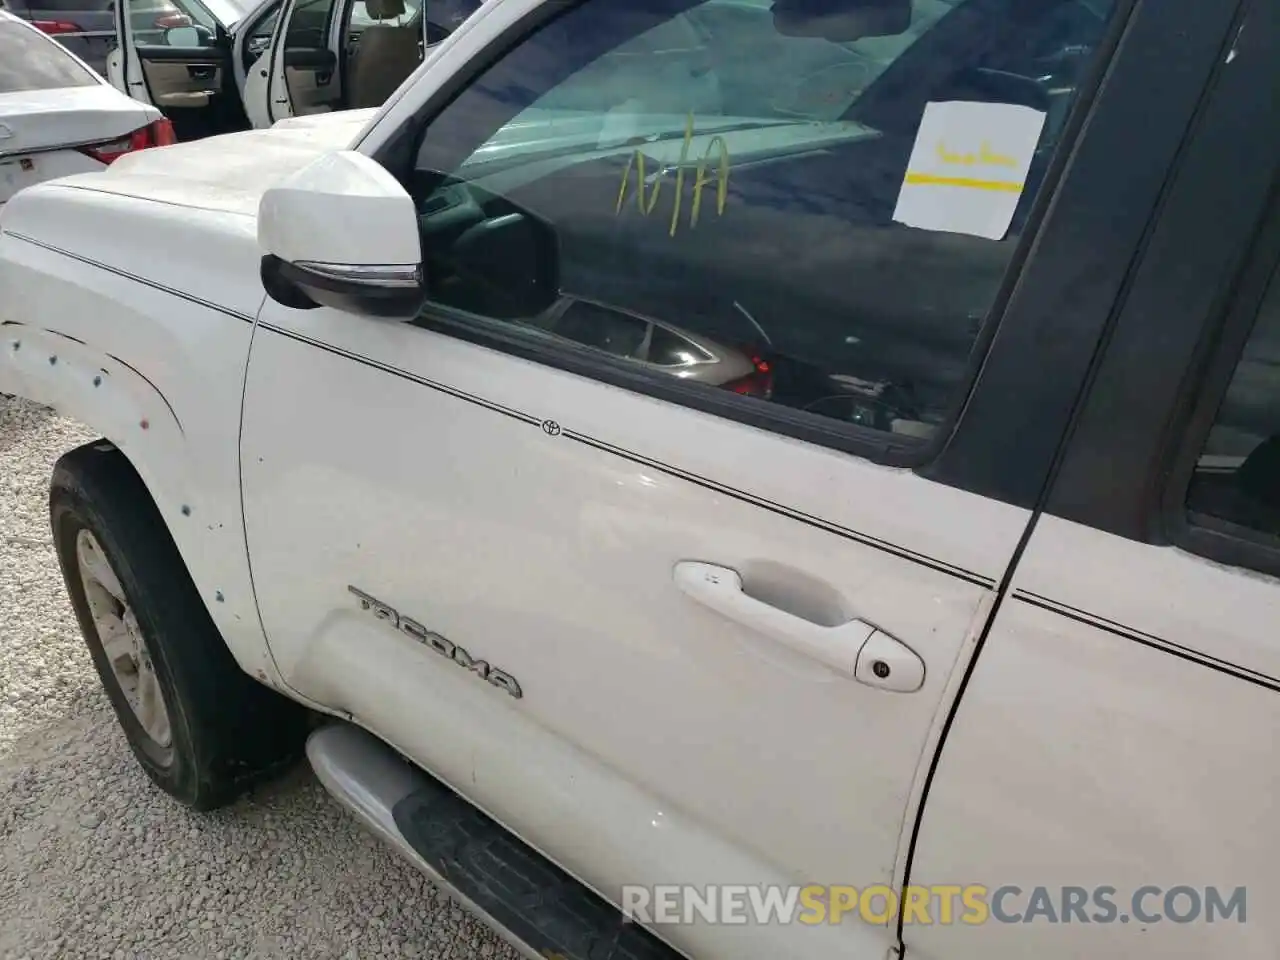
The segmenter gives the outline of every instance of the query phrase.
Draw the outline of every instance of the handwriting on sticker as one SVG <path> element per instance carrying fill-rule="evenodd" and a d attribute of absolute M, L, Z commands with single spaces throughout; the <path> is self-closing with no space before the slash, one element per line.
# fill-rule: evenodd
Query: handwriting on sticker
<path fill-rule="evenodd" d="M 727 200 L 730 170 L 730 156 L 727 144 L 721 135 L 716 135 L 708 143 L 694 170 L 692 200 L 689 215 L 689 229 L 696 228 L 701 212 L 703 190 L 714 182 L 716 189 L 716 213 L 723 216 Z M 629 159 L 624 170 L 614 214 L 620 214 L 627 200 L 627 193 L 632 171 L 636 172 L 636 200 L 638 209 L 643 216 L 650 216 L 656 207 L 667 170 L 661 168 L 650 189 L 646 188 L 646 157 L 638 148 Z M 675 194 L 670 223 L 669 235 L 674 236 L 678 227 L 684 195 L 684 184 L 694 137 L 694 118 L 691 112 L 687 118 L 680 156 L 676 166 Z M 708 176 L 708 165 L 715 158 L 715 170 Z"/>
<path fill-rule="evenodd" d="M 978 164 L 993 165 L 1014 168 L 1018 166 L 1016 161 L 1007 155 L 994 152 L 986 141 L 982 143 L 979 152 L 975 154 L 971 152 L 957 152 L 949 150 L 944 141 L 939 140 L 937 144 L 937 153 L 939 158 L 943 163 L 957 165 L 971 166 Z"/>

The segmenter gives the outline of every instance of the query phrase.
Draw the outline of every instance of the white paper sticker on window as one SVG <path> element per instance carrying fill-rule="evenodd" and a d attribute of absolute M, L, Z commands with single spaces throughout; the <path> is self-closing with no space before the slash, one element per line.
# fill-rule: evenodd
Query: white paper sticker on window
<path fill-rule="evenodd" d="M 952 101 L 927 103 L 892 219 L 922 229 L 968 234 L 999 240 L 1008 233 L 1047 114 L 1021 105 Z"/>

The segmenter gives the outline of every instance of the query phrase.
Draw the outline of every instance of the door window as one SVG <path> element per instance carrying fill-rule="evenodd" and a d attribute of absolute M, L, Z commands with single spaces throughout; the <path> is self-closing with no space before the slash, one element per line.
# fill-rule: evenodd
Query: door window
<path fill-rule="evenodd" d="M 822 19 L 811 0 L 588 0 L 549 22 L 481 74 L 423 129 L 408 187 L 418 203 L 432 306 L 423 319 L 529 339 L 529 349 L 554 363 L 557 351 L 605 377 L 626 367 L 626 383 L 696 405 L 707 391 L 717 392 L 716 412 L 765 426 L 806 423 L 823 437 L 893 435 L 901 448 L 924 442 L 939 430 L 965 394 L 976 342 L 994 308 L 1072 106 L 1078 100 L 1114 13 L 1107 0 L 904 0 L 898 21 L 877 16 L 894 5 Z M 949 101 L 1018 105 L 1045 117 L 1021 158 L 1023 181 L 996 188 L 1018 195 L 994 239 L 966 228 L 920 229 L 900 222 L 898 204 L 927 103 Z M 967 162 L 1014 162 L 979 137 Z M 639 353 L 634 334 L 649 324 L 662 333 Z M 656 361 L 682 353 L 699 357 L 697 377 L 688 376 L 689 364 Z M 976 188 L 958 202 L 995 203 Z"/>
<path fill-rule="evenodd" d="M 211 48 L 217 45 L 220 22 L 205 6 L 192 0 L 131 0 L 128 9 L 134 43 L 141 46 L 176 46 L 186 48 Z"/>
<path fill-rule="evenodd" d="M 299 0 L 291 10 L 285 33 L 284 48 L 288 50 L 323 50 L 328 48 L 328 31 L 335 5 L 335 0 Z"/>
<path fill-rule="evenodd" d="M 282 2 L 270 8 L 266 14 L 262 16 L 248 28 L 249 32 L 246 38 L 242 54 L 243 60 L 243 66 L 246 73 L 252 66 L 269 48 L 282 7 Z"/>

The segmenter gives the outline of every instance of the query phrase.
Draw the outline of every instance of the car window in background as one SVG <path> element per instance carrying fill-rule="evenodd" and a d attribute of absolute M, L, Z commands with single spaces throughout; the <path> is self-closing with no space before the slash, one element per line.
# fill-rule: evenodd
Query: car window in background
<path fill-rule="evenodd" d="M 220 23 L 207 7 L 195 0 L 161 0 L 154 2 L 138 1 L 129 4 L 130 23 L 135 44 L 149 46 L 163 46 L 170 42 L 170 29 L 196 27 L 194 45 L 213 46 L 217 39 Z M 192 36 L 183 30 L 183 45 L 193 44 Z"/>
<path fill-rule="evenodd" d="M 212 36 L 216 36 L 217 28 L 219 24 L 219 18 L 214 15 L 210 8 L 195 0 L 170 0 L 178 9 L 180 14 L 188 18 L 191 24 L 201 26 Z"/>
<path fill-rule="evenodd" d="M 276 4 L 266 16 L 261 17 L 252 25 L 250 34 L 246 40 L 243 51 L 244 68 L 247 72 L 252 65 L 266 50 L 269 46 L 281 11 L 281 4 Z"/>
<path fill-rule="evenodd" d="M 327 49 L 327 44 L 328 29 L 335 7 L 336 0 L 299 0 L 292 9 L 285 31 L 284 44 L 285 49 Z"/>
<path fill-rule="evenodd" d="M 25 25 L 0 19 L 0 94 L 96 85 L 99 81 L 93 73 L 80 65 L 59 46 Z"/>

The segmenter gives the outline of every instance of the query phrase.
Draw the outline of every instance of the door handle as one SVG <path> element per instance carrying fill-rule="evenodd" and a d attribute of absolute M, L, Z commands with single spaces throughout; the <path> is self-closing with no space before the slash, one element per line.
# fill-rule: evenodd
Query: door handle
<path fill-rule="evenodd" d="M 843 675 L 879 689 L 896 692 L 913 692 L 923 685 L 926 665 L 917 654 L 904 644 L 868 623 L 855 619 L 830 627 L 817 624 L 750 596 L 744 591 L 740 574 L 731 568 L 695 561 L 681 561 L 674 566 L 673 577 L 676 586 L 690 598 L 737 622 L 816 660 Z"/>

